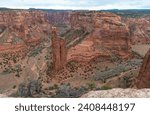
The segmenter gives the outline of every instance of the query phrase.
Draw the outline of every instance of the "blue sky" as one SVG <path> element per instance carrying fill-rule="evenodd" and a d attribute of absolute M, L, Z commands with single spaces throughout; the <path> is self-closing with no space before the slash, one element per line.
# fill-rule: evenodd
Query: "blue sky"
<path fill-rule="evenodd" d="M 18 8 L 23 8 L 27 9 L 28 8 L 37 8 L 54 9 L 87 9 L 91 10 L 108 9 L 149 9 L 150 7 L 150 0 L 0 0 L 0 7 Z"/>

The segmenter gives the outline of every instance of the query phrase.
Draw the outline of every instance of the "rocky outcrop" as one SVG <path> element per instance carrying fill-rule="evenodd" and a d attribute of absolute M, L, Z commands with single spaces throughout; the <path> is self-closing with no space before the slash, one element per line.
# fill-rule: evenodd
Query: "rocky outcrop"
<path fill-rule="evenodd" d="M 48 24 L 45 19 L 44 16 L 44 12 L 40 11 L 34 11 L 22 10 L 24 11 L 19 10 L 17 11 L 1 11 L 0 14 L 0 26 L 2 29 L 1 28 L 1 33 L 6 29 L 8 29 L 19 37 L 25 37 L 29 38 L 29 35 L 28 35 L 31 31 L 38 30 L 37 32 L 41 32 L 45 30 L 46 30 L 46 28 L 44 29 Z M 40 31 L 40 25 L 42 29 Z"/>
<path fill-rule="evenodd" d="M 68 59 L 66 57 L 67 53 L 66 44 L 64 39 L 57 36 L 57 31 L 55 27 L 52 27 L 52 48 L 53 62 L 53 70 L 54 72 L 58 72 L 59 70 L 63 68 L 66 63 L 66 59 Z"/>
<path fill-rule="evenodd" d="M 3 10 L 5 11 L 0 11 L 0 42 L 1 46 L 0 49 L 4 49 L 0 51 L 0 55 L 2 55 L 16 53 L 20 55 L 24 55 L 21 57 L 25 57 L 25 55 L 33 48 L 42 41 L 47 40 L 49 33 L 50 24 L 46 21 L 45 16 L 44 18 L 45 13 L 41 11 L 20 10 L 19 10 Z"/>
<path fill-rule="evenodd" d="M 111 90 L 107 90 L 93 91 L 92 91 L 82 96 L 84 98 L 150 98 L 150 89 L 143 89 L 139 90 L 135 89 L 118 89 L 120 88 L 116 89 L 117 88 Z"/>
<path fill-rule="evenodd" d="M 130 30 L 130 40 L 131 44 L 144 43 L 150 43 L 150 17 L 143 17 L 139 18 L 126 18 L 122 20 L 125 20 L 126 25 L 128 25 Z"/>
<path fill-rule="evenodd" d="M 127 25 L 121 21 L 121 17 L 114 14 L 108 13 L 97 13 L 94 17 L 94 27 L 96 29 L 92 32 L 92 36 L 91 36 L 94 41 L 94 44 L 98 47 L 100 46 L 104 48 L 102 49 L 109 50 L 112 56 L 112 54 L 113 54 L 118 56 L 124 58 L 128 57 L 129 53 L 129 29 Z"/>
<path fill-rule="evenodd" d="M 1 94 L 0 93 L 0 98 L 6 98 L 8 96 Z"/>
<path fill-rule="evenodd" d="M 137 79 L 137 80 L 136 84 L 137 88 L 150 88 L 150 48 L 149 50 L 145 56 L 143 62 L 143 63 L 140 70 L 139 75 Z"/>
<path fill-rule="evenodd" d="M 45 12 L 45 17 L 48 21 L 49 23 L 56 26 L 58 25 L 62 26 L 60 25 L 65 25 L 69 24 L 69 15 L 70 13 L 66 11 L 62 12 L 64 11 L 60 12 L 62 11 L 58 12 L 60 11 L 49 11 Z"/>
<path fill-rule="evenodd" d="M 85 29 L 90 32 L 93 30 L 93 25 L 94 21 L 93 23 L 93 18 L 95 14 L 95 12 L 72 12 L 70 15 L 70 20 L 71 28 L 76 29 L 84 28 Z"/>
<path fill-rule="evenodd" d="M 129 41 L 130 33 L 128 26 L 124 23 L 122 21 L 120 16 L 111 13 L 97 12 L 73 12 L 70 17 L 70 21 L 72 29 L 77 30 L 83 30 L 89 33 L 89 34 L 83 37 L 86 37 L 82 39 L 86 39 L 85 40 L 78 43 L 78 45 L 71 49 L 68 54 L 69 55 L 68 57 L 70 60 L 71 56 L 73 58 L 77 57 L 76 60 L 89 60 L 97 56 L 112 57 L 128 58 L 130 54 L 129 52 L 130 50 L 130 45 Z M 82 51 L 81 52 L 79 55 L 80 50 L 84 49 L 86 50 Z M 78 57 L 80 58 L 81 56 L 81 59 L 77 59 Z M 67 40 L 67 35 L 66 38 Z M 87 44 L 84 43 L 86 42 Z"/>

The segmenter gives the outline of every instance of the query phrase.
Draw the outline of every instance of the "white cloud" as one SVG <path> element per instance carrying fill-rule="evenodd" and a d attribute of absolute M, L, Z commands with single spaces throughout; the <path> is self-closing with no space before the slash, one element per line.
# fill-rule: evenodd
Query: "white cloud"
<path fill-rule="evenodd" d="M 94 10 L 103 9 L 131 9 L 148 8 L 146 7 L 150 6 L 150 0 L 8 0 L 0 0 L 0 7 L 20 8 L 38 8 L 55 9 L 90 9 Z"/>

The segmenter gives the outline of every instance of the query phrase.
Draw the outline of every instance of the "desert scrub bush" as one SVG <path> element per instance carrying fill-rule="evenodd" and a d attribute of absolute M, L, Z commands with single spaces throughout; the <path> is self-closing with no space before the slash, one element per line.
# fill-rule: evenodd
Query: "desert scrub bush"
<path fill-rule="evenodd" d="M 34 57 L 38 55 L 40 53 L 41 53 L 44 48 L 42 45 L 40 45 L 37 47 L 29 53 L 28 57 Z"/>
<path fill-rule="evenodd" d="M 140 66 L 142 64 L 142 60 L 140 59 L 133 59 L 129 61 L 127 61 L 127 65 L 129 66 L 136 67 Z"/>
<path fill-rule="evenodd" d="M 0 89 L 0 93 L 1 95 L 4 91 L 1 87 Z"/>
<path fill-rule="evenodd" d="M 49 86 L 49 90 L 53 90 L 58 89 L 58 85 L 56 84 L 52 85 L 54 86 Z"/>
<path fill-rule="evenodd" d="M 20 73 L 22 72 L 22 68 L 21 65 L 15 65 L 14 67 L 12 66 L 8 66 L 6 69 L 5 67 L 2 73 L 2 74 L 6 74 L 15 73 L 16 75 L 14 76 L 20 77 Z"/>
<path fill-rule="evenodd" d="M 76 98 L 81 96 L 87 92 L 88 91 L 87 88 L 83 87 L 75 88 L 77 87 L 71 87 L 70 85 L 66 84 L 61 84 L 56 91 L 56 94 L 51 97 L 58 98 Z"/>
<path fill-rule="evenodd" d="M 47 62 L 47 66 L 46 75 L 50 75 L 53 69 L 53 62 Z"/>
<path fill-rule="evenodd" d="M 78 63 L 75 61 L 71 61 L 66 64 L 66 68 L 67 68 L 69 72 L 75 72 L 78 68 Z"/>
<path fill-rule="evenodd" d="M 95 80 L 100 80 L 104 82 L 106 81 L 104 80 L 107 80 L 109 78 L 120 75 L 120 73 L 130 70 L 131 66 L 127 66 L 124 64 L 120 64 L 114 68 L 106 70 L 107 71 L 97 71 L 97 72 L 93 78 Z"/>
<path fill-rule="evenodd" d="M 50 60 L 50 58 L 47 54 L 45 57 L 45 60 Z"/>
<path fill-rule="evenodd" d="M 75 39 L 77 40 L 72 43 L 74 44 L 69 44 L 71 43 L 70 41 L 67 45 L 67 48 L 70 48 L 75 46 L 80 43 L 81 43 L 81 42 L 85 37 L 86 39 L 87 34 L 88 35 L 90 34 L 88 32 L 84 32 L 82 35 L 75 37 L 79 39 Z"/>
<path fill-rule="evenodd" d="M 124 88 L 128 88 L 131 87 L 131 86 L 134 81 L 133 82 L 134 78 L 131 76 L 133 75 L 126 75 L 128 76 L 124 76 L 123 79 Z"/>
<path fill-rule="evenodd" d="M 113 88 L 109 86 L 108 86 L 103 86 L 99 89 L 102 90 L 109 90 Z"/>
<path fill-rule="evenodd" d="M 89 90 L 93 90 L 96 89 L 96 84 L 94 83 L 87 83 L 87 87 Z"/>
<path fill-rule="evenodd" d="M 87 67 L 84 68 L 84 73 L 86 73 L 92 71 L 92 68 L 87 66 Z"/>
<path fill-rule="evenodd" d="M 33 80 L 27 83 L 28 84 L 24 83 L 20 84 L 16 93 L 16 96 L 21 97 L 34 97 L 34 95 L 39 94 L 41 91 L 41 86 L 42 88 L 41 83 L 39 80 Z"/>

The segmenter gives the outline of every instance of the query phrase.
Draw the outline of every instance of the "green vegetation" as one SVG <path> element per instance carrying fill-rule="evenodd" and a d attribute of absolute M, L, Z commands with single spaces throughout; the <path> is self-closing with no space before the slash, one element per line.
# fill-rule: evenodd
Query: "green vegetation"
<path fill-rule="evenodd" d="M 1 95 L 4 91 L 1 87 L 0 89 L 0 93 Z"/>
<path fill-rule="evenodd" d="M 38 54 L 43 52 L 41 51 L 45 48 L 41 45 L 38 46 L 33 50 L 30 52 L 28 56 L 30 57 L 34 57 L 38 55 Z"/>
<path fill-rule="evenodd" d="M 56 94 L 51 97 L 58 98 L 76 98 L 81 96 L 87 92 L 89 90 L 87 88 L 83 87 L 78 87 L 80 88 L 74 87 L 72 87 L 68 84 L 61 84 L 56 91 Z"/>
<path fill-rule="evenodd" d="M 94 83 L 88 83 L 87 86 L 89 90 L 93 90 L 96 89 L 96 84 Z"/>
<path fill-rule="evenodd" d="M 10 65 L 7 69 L 6 67 L 3 72 L 2 73 L 2 74 L 6 74 L 15 73 L 16 78 L 17 77 L 20 77 L 20 73 L 22 72 L 22 68 L 21 65 L 17 65 L 13 67 L 11 66 Z"/>
<path fill-rule="evenodd" d="M 104 82 L 105 83 L 107 79 L 112 77 L 120 75 L 122 72 L 128 71 L 134 68 L 136 68 L 140 66 L 141 64 L 141 60 L 139 59 L 132 59 L 134 60 L 127 61 L 127 63 L 118 64 L 115 68 L 108 69 L 104 71 L 97 71 L 97 72 L 93 78 L 93 79 L 97 81 L 98 80 L 100 80 Z"/>
<path fill-rule="evenodd" d="M 53 69 L 53 62 L 49 62 L 47 63 L 47 67 L 46 74 L 49 75 L 50 75 Z"/>
<path fill-rule="evenodd" d="M 102 90 L 109 90 L 113 88 L 109 86 L 108 86 L 103 86 L 99 89 Z"/>
<path fill-rule="evenodd" d="M 73 72 L 77 71 L 78 67 L 78 63 L 75 61 L 71 61 L 66 64 L 66 68 L 67 68 L 69 72 Z"/>
<path fill-rule="evenodd" d="M 69 48 L 74 46 L 82 41 L 89 33 L 90 32 L 88 32 L 83 28 L 79 28 L 81 29 L 73 29 L 69 30 L 62 34 L 61 33 L 61 37 L 65 37 L 67 42 L 67 47 Z"/>
<path fill-rule="evenodd" d="M 16 93 L 12 95 L 19 97 L 34 97 L 35 95 L 40 93 L 41 91 L 41 82 L 38 80 L 34 80 L 27 83 L 24 83 L 20 84 L 18 89 Z"/>
<path fill-rule="evenodd" d="M 56 84 L 52 85 L 54 86 L 49 86 L 49 90 L 53 90 L 58 89 L 58 85 Z"/>

